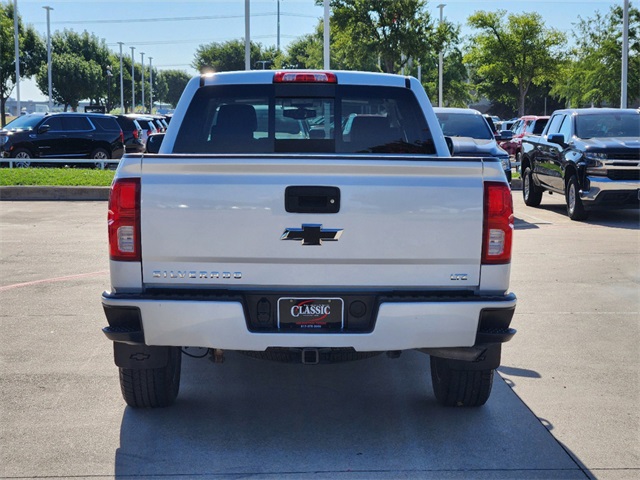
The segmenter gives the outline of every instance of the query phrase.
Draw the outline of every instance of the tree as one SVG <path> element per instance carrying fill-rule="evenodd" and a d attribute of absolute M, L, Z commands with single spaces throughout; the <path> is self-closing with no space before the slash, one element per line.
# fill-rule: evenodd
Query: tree
<path fill-rule="evenodd" d="M 99 66 L 94 62 L 88 62 L 80 57 L 67 53 L 52 53 L 52 95 L 55 102 L 64 105 L 65 112 L 69 106 L 75 111 L 80 101 L 90 97 L 95 90 L 94 86 L 102 80 L 102 72 Z M 43 64 L 36 77 L 36 81 L 39 88 L 42 92 L 48 91 L 48 75 L 47 64 Z"/>
<path fill-rule="evenodd" d="M 331 22 L 331 32 L 337 51 L 341 53 L 343 63 L 352 69 L 369 70 L 379 63 L 379 70 L 389 73 L 396 73 L 408 65 L 409 60 L 420 61 L 431 53 L 440 52 L 450 35 L 450 25 L 445 22 L 435 27 L 427 8 L 427 0 L 380 0 L 373 2 L 366 0 L 331 0 L 333 16 Z"/>
<path fill-rule="evenodd" d="M 87 75 L 84 79 L 87 85 L 80 90 L 85 95 L 78 100 L 88 99 L 97 104 L 106 103 L 108 82 L 107 67 L 112 63 L 112 54 L 106 45 L 105 40 L 85 31 L 80 33 L 70 30 L 53 33 L 51 38 L 52 52 L 52 62 L 55 53 L 59 62 L 64 58 L 61 64 L 62 68 L 68 68 L 72 65 L 76 65 L 80 70 L 73 73 L 73 78 L 82 81 L 81 75 Z M 58 101 L 66 106 L 75 104 L 77 109 L 77 93 L 70 91 L 67 85 L 60 85 L 60 82 L 65 83 L 65 77 L 57 74 L 53 64 L 52 69 L 52 79 L 53 89 L 70 95 L 66 101 L 63 97 L 58 96 L 56 101 Z M 48 89 L 47 83 L 41 78 L 37 78 L 37 85 L 43 93 L 47 95 Z M 76 57 L 72 62 L 69 57 Z M 57 85 L 53 77 L 58 79 Z"/>
<path fill-rule="evenodd" d="M 219 43 L 214 42 L 209 44 L 201 45 L 197 48 L 192 65 L 197 70 L 203 73 L 209 71 L 217 72 L 245 70 L 245 44 L 243 40 L 232 40 L 227 42 Z M 251 42 L 250 47 L 251 68 L 257 61 L 262 60 L 262 50 L 261 45 Z"/>
<path fill-rule="evenodd" d="M 285 57 L 283 63 L 285 68 L 314 69 L 321 69 L 323 65 L 322 20 L 313 34 L 307 34 L 290 43 Z"/>
<path fill-rule="evenodd" d="M 168 85 L 166 79 L 167 78 L 160 73 L 163 73 L 154 68 L 153 69 L 153 98 L 154 102 L 166 102 L 168 91 Z M 190 78 L 185 72 L 178 71 L 176 72 L 180 72 Z"/>
<path fill-rule="evenodd" d="M 16 83 L 14 44 L 14 12 L 13 5 L 9 3 L 0 3 L 0 107 L 1 123 L 4 127 L 6 120 L 6 101 L 12 93 Z M 46 49 L 43 41 L 33 27 L 25 27 L 20 16 L 18 19 L 20 62 L 20 78 L 27 78 L 35 75 L 46 56 Z"/>
<path fill-rule="evenodd" d="M 451 107 L 467 107 L 472 99 L 468 78 L 467 69 L 463 62 L 463 55 L 459 47 L 460 28 L 449 24 L 448 42 L 443 45 L 443 105 Z M 438 98 L 438 73 L 439 52 L 434 51 L 422 58 L 422 83 L 432 102 Z M 417 75 L 417 68 L 412 68 L 411 75 Z"/>
<path fill-rule="evenodd" d="M 573 33 L 576 46 L 571 52 L 570 59 L 564 66 L 560 78 L 555 84 L 553 91 L 574 106 L 604 105 L 619 105 L 621 88 L 622 26 L 622 7 L 613 5 L 608 14 L 604 16 L 597 12 L 593 18 L 584 19 L 579 18 Z M 632 94 L 630 100 L 638 100 L 637 96 L 640 91 L 640 10 L 630 7 L 629 16 L 629 39 L 628 92 Z"/>
<path fill-rule="evenodd" d="M 320 20 L 315 29 L 314 33 L 306 35 L 291 43 L 283 60 L 283 67 L 288 68 L 313 69 L 322 69 L 324 65 L 324 21 Z M 357 58 L 351 63 L 347 57 L 348 53 L 346 47 L 353 41 L 332 21 L 330 39 L 330 60 L 331 68 L 337 70 L 349 70 L 380 71 L 377 64 L 378 57 L 371 52 L 366 58 Z"/>
<path fill-rule="evenodd" d="M 537 13 L 509 14 L 502 9 L 495 12 L 479 11 L 469 17 L 468 24 L 481 32 L 471 37 L 469 50 L 464 59 L 473 70 L 478 82 L 478 92 L 490 98 L 498 98 L 502 100 L 515 99 L 518 107 L 518 115 L 524 115 L 527 95 L 532 84 L 539 85 L 553 78 L 558 74 L 563 56 L 562 49 L 567 41 L 564 34 L 557 30 L 545 28 L 543 18 Z M 511 85 L 516 88 L 515 95 L 510 89 Z"/>
<path fill-rule="evenodd" d="M 175 107 L 177 104 L 190 78 L 190 76 L 185 72 L 181 70 L 164 70 L 159 72 L 157 77 L 160 82 L 164 82 L 166 86 L 166 94 L 157 96 L 162 101 L 168 103 Z"/>

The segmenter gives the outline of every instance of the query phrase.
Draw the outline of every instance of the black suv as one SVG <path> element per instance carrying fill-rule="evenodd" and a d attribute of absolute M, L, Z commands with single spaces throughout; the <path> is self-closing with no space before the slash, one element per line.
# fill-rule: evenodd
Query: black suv
<path fill-rule="evenodd" d="M 11 157 L 22 161 L 23 166 L 29 166 L 29 158 L 89 158 L 97 160 L 118 159 L 124 154 L 123 133 L 114 116 L 101 114 L 79 113 L 56 113 L 54 114 L 31 114 L 20 116 L 8 124 L 0 132 L 0 152 L 2 157 Z"/>

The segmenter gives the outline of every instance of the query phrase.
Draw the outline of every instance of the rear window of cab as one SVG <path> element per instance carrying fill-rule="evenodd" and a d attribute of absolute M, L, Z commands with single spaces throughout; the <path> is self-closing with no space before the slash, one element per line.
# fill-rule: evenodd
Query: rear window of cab
<path fill-rule="evenodd" d="M 338 85 L 261 85 L 224 85 L 204 86 L 198 89 L 187 111 L 175 141 L 174 153 L 366 153 L 435 154 L 432 137 L 418 101 L 409 88 Z"/>

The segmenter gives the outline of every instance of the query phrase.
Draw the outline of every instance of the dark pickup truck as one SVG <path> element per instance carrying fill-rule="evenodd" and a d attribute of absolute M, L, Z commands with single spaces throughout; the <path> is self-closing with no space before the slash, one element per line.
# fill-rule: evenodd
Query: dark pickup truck
<path fill-rule="evenodd" d="M 586 109 L 570 109 L 555 111 L 541 135 L 524 137 L 522 144 L 522 163 L 523 195 L 525 204 L 534 207 L 540 205 L 544 191 L 559 193 L 566 197 L 568 216 L 573 220 L 585 220 L 588 215 L 588 210 L 596 208 L 640 208 L 640 111 L 635 109 L 590 108 Z"/>

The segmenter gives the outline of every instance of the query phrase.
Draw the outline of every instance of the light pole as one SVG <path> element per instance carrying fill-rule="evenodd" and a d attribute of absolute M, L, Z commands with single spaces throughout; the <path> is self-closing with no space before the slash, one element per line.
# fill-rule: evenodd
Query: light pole
<path fill-rule="evenodd" d="M 141 101 L 143 113 L 147 113 L 145 111 L 145 104 L 144 73 L 144 52 L 140 52 L 141 58 L 141 76 L 142 74 L 141 81 L 141 97 L 142 101 Z"/>
<path fill-rule="evenodd" d="M 280 52 L 280 0 L 276 0 L 277 2 L 277 52 Z"/>
<path fill-rule="evenodd" d="M 42 7 L 46 10 L 47 28 L 47 55 L 48 77 L 48 108 L 50 113 L 53 107 L 52 94 L 52 70 L 51 47 L 50 22 L 50 11 L 54 9 L 49 6 Z"/>
<path fill-rule="evenodd" d="M 150 88 L 150 108 L 149 112 L 153 114 L 153 76 L 152 63 L 153 57 L 149 57 L 149 68 Z"/>
<path fill-rule="evenodd" d="M 624 0 L 623 9 L 623 38 L 622 53 L 621 92 L 621 103 L 620 108 L 627 108 L 627 93 L 628 71 L 629 34 L 629 0 Z"/>
<path fill-rule="evenodd" d="M 108 80 L 107 97 L 106 113 L 109 113 L 110 109 L 110 97 L 111 83 L 111 79 L 113 75 L 111 70 L 111 66 L 110 65 L 106 67 L 106 75 Z"/>
<path fill-rule="evenodd" d="M 250 0 L 245 0 L 245 70 L 251 70 L 250 55 Z"/>
<path fill-rule="evenodd" d="M 442 49 L 439 54 L 438 77 L 439 78 L 438 83 L 438 106 L 441 107 L 443 106 L 443 54 Z M 443 9 L 446 5 L 444 4 L 440 4 L 436 7 L 440 9 L 440 25 L 443 21 Z"/>
<path fill-rule="evenodd" d="M 123 57 L 122 48 L 124 43 L 122 42 L 118 42 L 120 49 L 120 104 L 121 114 L 125 114 L 124 105 L 124 95 L 123 74 Z"/>
<path fill-rule="evenodd" d="M 132 69 L 131 73 L 132 81 L 132 99 L 131 112 L 134 113 L 135 109 L 135 76 L 134 61 L 135 63 L 134 57 L 134 53 L 135 47 L 131 47 L 131 58 L 132 64 L 131 69 Z"/>
<path fill-rule="evenodd" d="M 323 53 L 324 59 L 323 68 L 329 71 L 330 67 L 330 4 L 328 0 L 324 0 L 324 11 L 323 44 Z"/>
<path fill-rule="evenodd" d="M 16 115 L 20 116 L 21 112 L 20 93 L 20 70 L 19 47 L 19 36 L 18 15 L 18 11 L 17 0 L 14 0 L 14 36 L 15 58 L 16 85 L 16 89 L 17 111 Z"/>

